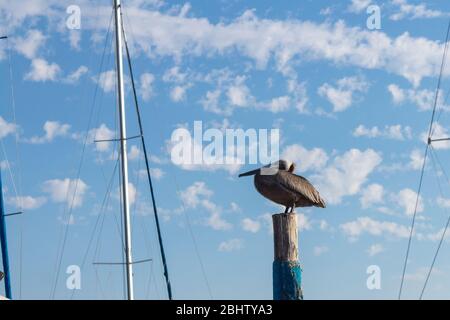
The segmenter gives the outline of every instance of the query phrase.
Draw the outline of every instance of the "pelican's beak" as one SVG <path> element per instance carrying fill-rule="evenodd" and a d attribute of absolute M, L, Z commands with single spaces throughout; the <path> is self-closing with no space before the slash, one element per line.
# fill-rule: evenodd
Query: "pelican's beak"
<path fill-rule="evenodd" d="M 252 176 L 258 174 L 260 171 L 260 169 L 255 169 L 257 170 L 253 170 L 245 173 L 240 174 L 239 177 Z"/>

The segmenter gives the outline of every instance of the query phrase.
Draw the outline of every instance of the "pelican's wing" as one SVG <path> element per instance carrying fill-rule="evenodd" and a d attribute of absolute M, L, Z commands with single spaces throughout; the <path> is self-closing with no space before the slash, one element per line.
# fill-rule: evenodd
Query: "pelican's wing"
<path fill-rule="evenodd" d="M 292 192 L 295 192 L 300 194 L 312 202 L 317 206 L 324 208 L 326 207 L 325 201 L 321 198 L 319 193 L 309 181 L 303 177 L 296 175 L 286 171 L 279 171 L 277 175 L 277 181 L 285 188 Z"/>

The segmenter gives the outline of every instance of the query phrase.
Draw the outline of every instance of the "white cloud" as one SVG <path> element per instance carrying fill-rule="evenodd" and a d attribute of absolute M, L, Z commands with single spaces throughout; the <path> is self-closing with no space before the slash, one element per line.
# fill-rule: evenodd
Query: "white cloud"
<path fill-rule="evenodd" d="M 297 226 L 299 231 L 310 230 L 311 228 L 311 223 L 309 219 L 305 214 L 300 213 L 298 214 L 297 215 Z"/>
<path fill-rule="evenodd" d="M 128 159 L 131 160 L 135 160 L 139 159 L 141 155 L 141 151 L 136 145 L 132 145 L 128 152 Z"/>
<path fill-rule="evenodd" d="M 349 12 L 360 13 L 365 10 L 370 5 L 372 1 L 370 0 L 351 0 L 351 3 L 348 7 Z"/>
<path fill-rule="evenodd" d="M 115 70 L 110 70 L 101 73 L 98 78 L 98 79 L 99 80 L 95 79 L 96 82 L 97 80 L 99 85 L 103 90 L 105 92 L 110 92 L 114 91 L 116 84 L 116 74 Z"/>
<path fill-rule="evenodd" d="M 405 238 L 409 237 L 410 229 L 406 227 L 393 222 L 382 221 L 378 221 L 373 219 L 369 217 L 360 217 L 356 219 L 356 220 L 339 225 L 341 229 L 346 236 L 353 240 L 365 233 L 376 236 L 381 236 L 386 235 L 393 236 L 399 238 Z"/>
<path fill-rule="evenodd" d="M 158 168 L 150 168 L 150 172 L 153 179 L 160 180 L 165 174 L 165 173 L 162 169 Z"/>
<path fill-rule="evenodd" d="M 20 196 L 16 197 L 14 197 L 8 198 L 8 202 L 18 208 L 25 210 L 31 210 L 36 209 L 40 207 L 44 204 L 46 203 L 47 199 L 44 197 L 21 196 Z"/>
<path fill-rule="evenodd" d="M 94 141 L 103 140 L 109 140 L 114 139 L 115 135 L 115 132 L 110 129 L 105 125 L 107 124 L 102 124 L 97 128 L 91 129 L 88 134 L 88 141 L 95 144 L 95 149 L 100 152 L 105 152 L 109 151 L 111 146 L 111 142 L 109 141 L 94 142 Z"/>
<path fill-rule="evenodd" d="M 399 140 L 404 140 L 412 138 L 412 132 L 411 127 L 407 126 L 403 126 L 398 124 L 399 125 L 386 125 L 383 130 L 375 126 L 371 128 L 367 128 L 363 125 L 359 125 L 353 132 L 354 137 L 366 137 L 370 138 L 383 137 L 388 139 Z"/>
<path fill-rule="evenodd" d="M 218 250 L 222 252 L 230 252 L 239 250 L 243 248 L 243 243 L 242 239 L 229 239 L 231 240 L 221 242 L 219 245 Z"/>
<path fill-rule="evenodd" d="M 414 214 L 415 207 L 417 199 L 417 193 L 409 188 L 405 188 L 395 195 L 393 195 L 393 199 L 399 206 L 403 208 L 406 215 L 410 216 Z M 423 211 L 424 210 L 424 206 L 422 197 L 420 195 L 417 207 L 417 213 L 419 213 Z"/>
<path fill-rule="evenodd" d="M 153 74 L 149 73 L 142 73 L 140 77 L 140 93 L 144 101 L 148 101 L 153 95 L 153 86 L 155 78 Z"/>
<path fill-rule="evenodd" d="M 79 67 L 74 71 L 68 75 L 65 79 L 66 82 L 72 84 L 77 83 L 83 75 L 84 75 L 90 70 L 85 66 L 83 65 Z"/>
<path fill-rule="evenodd" d="M 328 160 L 328 155 L 323 149 L 319 148 L 314 148 L 309 150 L 298 144 L 286 146 L 282 152 L 281 158 L 294 162 L 296 165 L 296 170 L 300 172 L 305 172 L 310 170 L 315 171 L 322 169 L 326 164 Z"/>
<path fill-rule="evenodd" d="M 355 93 L 362 93 L 367 91 L 369 84 L 363 79 L 359 77 L 347 77 L 341 79 L 337 81 L 337 85 L 333 86 L 327 83 L 323 84 L 318 90 L 319 95 L 326 98 L 333 106 L 333 112 L 341 112 L 347 109 L 353 104 L 354 98 Z"/>
<path fill-rule="evenodd" d="M 362 208 L 367 208 L 375 204 L 379 204 L 384 202 L 384 189 L 382 185 L 378 184 L 371 184 L 362 191 L 362 194 L 360 200 Z"/>
<path fill-rule="evenodd" d="M 51 200 L 57 203 L 61 203 L 65 202 L 69 206 L 73 204 L 73 207 L 78 207 L 82 205 L 84 196 L 89 186 L 79 178 L 78 180 L 66 178 L 61 180 L 57 179 L 48 180 L 44 182 L 42 187 L 43 191 L 50 195 Z"/>
<path fill-rule="evenodd" d="M 234 202 L 231 202 L 230 205 L 230 211 L 233 212 L 241 212 L 242 210 L 238 204 Z"/>
<path fill-rule="evenodd" d="M 408 102 L 416 105 L 419 111 L 428 111 L 432 109 L 434 105 L 435 97 L 435 91 L 426 89 L 403 89 L 398 86 L 394 84 L 388 85 L 388 90 L 391 94 L 394 104 L 399 105 Z M 440 91 L 439 93 L 437 105 L 441 108 L 448 110 L 449 106 L 444 104 L 444 98 L 443 91 Z"/>
<path fill-rule="evenodd" d="M 438 205 L 442 208 L 450 208 L 450 199 L 448 198 L 444 198 L 440 196 L 439 196 L 436 201 Z"/>
<path fill-rule="evenodd" d="M 404 90 L 402 89 L 398 86 L 394 84 L 390 84 L 388 87 L 388 91 L 391 93 L 393 100 L 393 101 L 395 104 L 399 104 L 403 102 L 405 99 L 406 98 Z"/>
<path fill-rule="evenodd" d="M 320 256 L 329 251 L 329 248 L 326 246 L 315 246 L 313 250 L 315 256 Z"/>
<path fill-rule="evenodd" d="M 194 209 L 198 207 L 202 207 L 209 212 L 209 216 L 206 220 L 206 224 L 210 227 L 215 230 L 228 230 L 232 228 L 232 224 L 227 221 L 222 217 L 221 212 L 221 208 L 211 201 L 210 199 L 213 193 L 207 186 L 204 182 L 195 182 L 184 190 L 180 191 L 179 196 L 183 203 L 186 208 L 190 208 Z"/>
<path fill-rule="evenodd" d="M 18 128 L 18 126 L 12 123 L 10 123 L 5 120 L 0 116 L 0 139 L 1 139 L 11 134 L 16 132 Z"/>
<path fill-rule="evenodd" d="M 68 124 L 61 124 L 60 122 L 56 121 L 46 121 L 43 127 L 45 133 L 44 136 L 35 136 L 30 139 L 29 140 L 30 143 L 37 144 L 41 144 L 51 142 L 57 137 L 63 137 L 68 135 L 71 126 Z"/>
<path fill-rule="evenodd" d="M 370 257 L 372 257 L 384 251 L 384 247 L 380 244 L 373 244 L 368 248 L 367 252 Z"/>
<path fill-rule="evenodd" d="M 259 221 L 248 218 L 244 218 L 241 223 L 242 224 L 242 228 L 245 232 L 246 231 L 253 233 L 257 233 L 260 229 L 261 227 L 261 223 Z"/>
<path fill-rule="evenodd" d="M 236 107 L 245 107 L 249 106 L 249 105 L 253 98 L 252 97 L 249 88 L 245 85 L 244 80 L 245 82 L 245 77 L 237 77 L 235 83 L 228 88 L 227 93 L 227 97 L 230 105 Z"/>
<path fill-rule="evenodd" d="M 55 63 L 49 63 L 43 59 L 37 58 L 32 60 L 31 65 L 31 70 L 25 75 L 25 79 L 38 82 L 56 81 L 58 75 L 61 71 L 60 67 Z"/>
<path fill-rule="evenodd" d="M 68 218 L 58 217 L 58 220 L 61 224 L 66 225 L 75 225 L 76 223 L 75 216 L 72 214 L 70 214 Z"/>
<path fill-rule="evenodd" d="M 369 69 L 380 69 L 404 77 L 416 85 L 425 77 L 435 77 L 439 72 L 443 45 L 440 41 L 430 40 L 420 37 L 413 37 L 407 32 L 393 38 L 380 31 L 372 32 L 364 27 L 349 27 L 342 20 L 332 23 L 328 21 L 321 23 L 293 19 L 277 20 L 257 17 L 254 10 L 248 10 L 232 21 L 212 23 L 207 18 L 175 15 L 169 11 L 167 14 L 156 11 L 154 7 L 139 1 L 127 6 L 128 16 L 133 22 L 135 32 L 139 31 L 134 44 L 136 50 L 146 53 L 149 57 L 162 56 L 173 56 L 177 62 L 185 56 L 210 56 L 237 53 L 254 61 L 257 68 L 266 68 L 272 58 L 278 70 L 285 73 L 293 69 L 294 61 L 298 61 L 300 57 L 313 60 L 324 60 L 332 63 Z M 55 0 L 41 1 L 24 1 L 13 4 L 2 5 L 0 10 L 14 13 L 6 21 L 11 26 L 19 26 L 27 19 L 45 16 L 52 20 L 61 19 L 54 7 L 61 9 L 61 3 Z M 91 4 L 90 9 L 83 11 L 83 29 L 93 29 L 97 33 L 107 28 L 110 15 L 104 6 L 101 11 Z M 261 41 L 262 33 L 268 41 Z"/>
<path fill-rule="evenodd" d="M 45 44 L 46 38 L 40 30 L 32 29 L 27 32 L 26 37 L 16 37 L 12 40 L 15 50 L 22 54 L 29 59 L 32 59 L 36 57 L 36 54 L 41 47 Z"/>
<path fill-rule="evenodd" d="M 446 16 L 449 14 L 438 10 L 432 10 L 427 7 L 426 3 L 411 4 L 406 0 L 392 0 L 392 5 L 396 6 L 397 12 L 391 15 L 390 14 L 390 19 L 396 21 L 401 20 L 406 18 L 411 20 L 415 19 L 424 18 L 436 18 Z"/>
<path fill-rule="evenodd" d="M 176 86 L 171 90 L 170 95 L 171 100 L 175 102 L 180 102 L 186 99 L 186 93 L 187 89 L 191 86 L 187 85 L 183 85 L 185 86 Z"/>
<path fill-rule="evenodd" d="M 419 170 L 422 168 L 424 159 L 423 152 L 423 151 L 416 149 L 415 149 L 411 152 L 410 157 L 409 167 L 414 170 Z"/>
<path fill-rule="evenodd" d="M 319 173 L 312 177 L 312 180 L 315 181 L 319 191 L 330 204 L 339 204 L 343 197 L 357 194 L 360 190 L 362 185 L 367 181 L 368 177 L 381 162 L 382 158 L 378 153 L 371 149 L 365 151 L 361 151 L 357 149 L 351 149 L 342 155 L 335 158 L 333 162 Z"/>
<path fill-rule="evenodd" d="M 181 72 L 179 66 L 175 66 L 165 71 L 163 77 L 164 78 L 162 78 L 164 82 L 180 83 L 184 83 L 187 79 L 188 75 L 189 74 Z"/>

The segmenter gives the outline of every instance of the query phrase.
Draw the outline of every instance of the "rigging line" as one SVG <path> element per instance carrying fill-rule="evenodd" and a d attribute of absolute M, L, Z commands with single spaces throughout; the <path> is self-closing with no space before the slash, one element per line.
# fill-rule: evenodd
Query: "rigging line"
<path fill-rule="evenodd" d="M 194 233 L 192 229 L 192 225 L 191 225 L 189 216 L 186 212 L 186 208 L 183 202 L 184 201 L 181 201 L 184 208 L 183 214 L 184 214 L 189 231 L 190 236 L 193 243 L 194 248 L 201 270 L 205 283 L 207 287 L 210 298 L 213 299 L 213 297 L 211 289 L 209 283 L 208 278 L 206 274 L 206 270 L 203 263 Z M 169 176 L 170 174 L 173 179 L 177 190 L 177 195 L 181 194 L 180 193 L 180 189 L 177 182 L 176 177 L 174 174 L 173 177 L 169 171 Z M 130 21 L 127 11 L 126 6 L 123 10 L 123 11 L 128 22 Z M 130 24 L 129 22 L 131 34 L 131 38 L 135 39 L 133 30 L 131 22 Z M 161 138 L 162 140 L 163 138 L 160 132 Z"/>
<path fill-rule="evenodd" d="M 428 139 L 425 151 L 418 189 L 415 206 L 414 212 L 412 220 L 410 234 L 407 247 L 403 268 L 401 281 L 399 290 L 398 299 L 400 300 L 401 298 L 406 270 L 409 256 L 411 244 L 415 223 L 416 218 L 419 199 L 422 186 L 425 168 L 429 149 L 431 144 L 430 142 L 431 136 L 433 132 L 433 126 L 435 117 L 438 98 L 441 85 L 442 78 L 443 72 L 445 65 L 448 47 L 448 42 L 450 31 L 450 21 L 449 21 L 446 34 L 446 38 L 442 60 L 440 70 L 434 102 L 433 108 L 428 135 Z"/>
<path fill-rule="evenodd" d="M 157 209 L 154 191 L 152 181 L 147 151 L 145 141 L 143 129 L 139 107 L 136 89 L 134 80 L 132 64 L 127 41 L 124 30 L 123 23 L 122 25 L 122 30 L 124 37 L 124 42 L 126 50 L 127 58 L 131 81 L 137 117 L 141 139 L 142 146 L 147 173 L 147 176 L 150 190 L 155 221 L 156 225 L 159 244 L 161 257 L 163 265 L 164 271 L 164 275 L 166 282 L 167 291 L 169 300 L 172 300 L 172 291 L 169 276 L 166 258 L 162 239 L 161 230 Z"/>
<path fill-rule="evenodd" d="M 431 137 L 434 131 L 433 128 L 434 120 L 436 109 L 437 103 L 438 101 L 441 84 L 443 74 L 446 62 L 446 58 L 449 44 L 448 43 L 450 31 L 450 19 L 449 21 L 445 41 L 444 50 L 441 64 L 439 76 L 436 90 L 434 102 L 432 115 L 429 132 L 428 137 L 429 138 Z"/>
<path fill-rule="evenodd" d="M 441 248 L 446 235 L 447 230 L 450 224 L 450 214 L 449 216 L 443 231 L 437 248 L 435 253 L 430 267 L 423 287 L 420 295 L 419 300 L 422 300 L 425 291 L 428 283 L 436 261 Z M 431 152 L 433 158 L 433 153 L 435 153 L 433 147 L 431 147 Z M 442 190 L 441 188 L 441 195 L 443 198 Z M 436 172 L 436 176 L 437 175 L 437 171 L 435 168 Z M 440 170 L 443 170 L 442 166 Z M 447 178 L 447 182 L 449 182 L 448 180 Z M 437 159 L 437 154 L 436 157 Z"/>
<path fill-rule="evenodd" d="M 99 224 L 100 219 L 105 213 L 105 208 L 111 192 L 112 188 L 112 186 L 116 170 L 118 166 L 118 161 L 116 161 L 113 172 L 109 181 L 105 195 L 103 199 L 101 208 L 96 220 L 93 230 L 89 239 L 87 248 L 83 257 L 82 263 L 81 266 L 81 270 L 83 269 L 87 260 L 88 254 L 94 239 L 95 233 Z M 76 290 L 72 291 L 71 299 L 72 299 Z"/>
<path fill-rule="evenodd" d="M 10 42 L 9 38 L 6 39 L 7 45 L 7 51 L 9 70 L 9 77 L 11 92 L 11 99 L 13 115 L 13 122 L 17 129 L 16 104 L 14 85 L 13 70 L 11 52 Z M 23 260 L 23 218 L 20 218 L 19 243 L 19 299 L 23 298 L 22 297 L 22 282 Z M 21 157 L 19 147 L 19 133 L 17 130 L 15 134 L 16 155 L 16 159 L 18 171 L 18 185 L 19 195 L 22 196 L 23 195 L 22 182 Z M 21 200 L 17 202 L 20 203 L 19 209 L 23 212 L 23 201 Z M 6 27 L 7 33 L 9 33 L 7 25 Z"/>
<path fill-rule="evenodd" d="M 404 280 L 408 261 L 411 245 L 415 223 L 420 195 L 422 187 L 427 158 L 429 150 L 430 144 L 427 144 L 426 147 L 420 177 L 415 206 L 413 215 L 408 243 L 403 268 L 401 282 L 398 297 L 400 301 L 403 288 Z"/>
<path fill-rule="evenodd" d="M 78 187 L 79 178 L 80 176 L 85 153 L 91 125 L 94 111 L 94 105 L 98 90 L 98 81 L 94 93 L 94 102 L 91 108 L 88 124 L 82 149 L 81 153 L 80 162 L 78 166 L 73 194 L 68 211 L 66 214 L 70 220 L 70 215 L 72 211 L 75 200 L 76 194 Z M 67 223 L 64 229 L 63 234 L 63 240 L 60 253 L 59 258 L 57 256 L 56 268 L 56 272 L 54 284 L 51 294 L 51 299 L 53 300 L 55 296 L 57 285 L 61 267 L 69 227 L 70 223 Z M 100 71 L 103 66 L 104 56 L 110 31 L 112 18 L 112 11 L 111 13 L 110 24 L 108 29 L 107 36 L 105 39 L 105 44 L 103 52 L 100 67 Z M 70 188 L 68 188 L 67 194 L 67 198 L 69 198 L 70 191 L 69 193 Z"/>

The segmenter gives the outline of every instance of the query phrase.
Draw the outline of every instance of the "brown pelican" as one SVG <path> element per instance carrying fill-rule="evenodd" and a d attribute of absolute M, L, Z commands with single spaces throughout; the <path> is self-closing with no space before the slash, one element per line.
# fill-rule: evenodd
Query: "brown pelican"
<path fill-rule="evenodd" d="M 308 180 L 293 173 L 295 169 L 295 164 L 289 161 L 284 160 L 280 160 L 265 167 L 240 174 L 239 177 L 250 176 L 254 175 L 254 184 L 258 192 L 266 198 L 274 202 L 286 207 L 285 213 L 292 213 L 295 207 L 308 207 L 312 206 L 324 208 L 326 207 L 324 200 L 321 198 L 319 193 Z"/>

